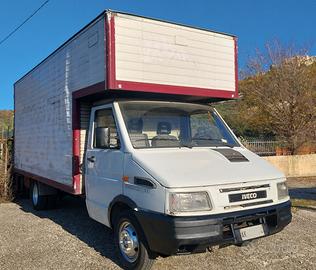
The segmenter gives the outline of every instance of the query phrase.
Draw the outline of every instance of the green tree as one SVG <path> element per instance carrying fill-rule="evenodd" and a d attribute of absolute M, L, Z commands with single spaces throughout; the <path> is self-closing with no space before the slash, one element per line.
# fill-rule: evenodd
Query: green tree
<path fill-rule="evenodd" d="M 0 133 L 10 131 L 13 129 L 13 111 L 9 110 L 0 110 Z"/>

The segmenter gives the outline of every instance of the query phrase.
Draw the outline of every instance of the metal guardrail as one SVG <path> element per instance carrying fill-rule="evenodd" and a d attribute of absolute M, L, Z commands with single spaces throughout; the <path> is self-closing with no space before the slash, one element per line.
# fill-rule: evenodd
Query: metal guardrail
<path fill-rule="evenodd" d="M 261 156 L 271 156 L 276 155 L 276 148 L 280 143 L 279 141 L 267 140 L 246 140 L 244 139 L 240 142 L 244 143 L 242 144 L 251 151 Z"/>

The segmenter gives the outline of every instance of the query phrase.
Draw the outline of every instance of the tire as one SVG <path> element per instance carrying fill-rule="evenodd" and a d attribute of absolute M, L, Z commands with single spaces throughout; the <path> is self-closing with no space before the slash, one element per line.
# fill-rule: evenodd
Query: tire
<path fill-rule="evenodd" d="M 39 184 L 37 181 L 33 181 L 31 185 L 30 192 L 30 197 L 32 204 L 33 208 L 38 211 L 42 210 L 51 209 L 55 207 L 56 206 L 57 196 L 55 195 L 40 195 L 40 189 Z"/>
<path fill-rule="evenodd" d="M 14 198 L 28 198 L 29 194 L 26 189 L 24 185 L 24 177 L 22 175 L 14 174 L 13 177 L 13 188 Z"/>
<path fill-rule="evenodd" d="M 17 184 L 18 188 L 17 193 L 17 197 L 24 199 L 29 199 L 30 191 L 29 193 L 29 188 L 26 187 L 25 182 L 25 177 L 22 175 L 18 175 L 17 178 Z"/>
<path fill-rule="evenodd" d="M 124 210 L 116 215 L 114 218 L 114 240 L 122 267 L 123 269 L 150 270 L 155 260 L 155 256 L 149 249 L 144 236 L 142 232 L 141 228 L 135 217 L 130 210 Z"/>

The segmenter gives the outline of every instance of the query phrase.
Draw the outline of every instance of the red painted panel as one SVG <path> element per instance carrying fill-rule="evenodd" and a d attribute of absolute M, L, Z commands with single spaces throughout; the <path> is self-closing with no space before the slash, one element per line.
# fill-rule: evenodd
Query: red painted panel
<path fill-rule="evenodd" d="M 107 72 L 106 76 L 107 80 L 108 89 L 115 89 L 116 76 L 115 55 L 115 21 L 114 23 L 115 16 L 113 15 L 109 15 L 111 16 L 110 18 L 106 18 L 106 27 L 105 25 L 106 33 L 106 55 L 107 59 L 106 60 L 107 66 L 106 70 Z"/>
<path fill-rule="evenodd" d="M 72 107 L 72 119 L 73 141 L 73 167 L 72 171 L 73 177 L 73 190 L 74 188 L 76 194 L 80 194 L 81 193 L 80 186 L 80 103 L 77 99 L 73 98 Z"/>
<path fill-rule="evenodd" d="M 72 147 L 73 159 L 72 169 L 73 181 L 73 187 L 75 194 L 80 194 L 85 192 L 81 190 L 81 183 L 80 160 L 80 103 L 79 98 L 81 98 L 95 94 L 105 92 L 105 82 L 103 81 L 79 90 L 73 92 L 72 97 L 72 123 L 73 143 Z"/>
<path fill-rule="evenodd" d="M 26 178 L 30 178 L 48 185 L 60 190 L 64 191 L 68 193 L 76 195 L 81 195 L 71 186 L 66 185 L 55 181 L 55 180 L 50 179 L 40 176 L 15 168 L 14 171 L 16 173 L 22 175 Z"/>
<path fill-rule="evenodd" d="M 147 92 L 167 94 L 185 95 L 192 96 L 210 97 L 219 98 L 235 98 L 235 91 L 226 91 L 215 89 L 210 89 L 191 87 L 177 86 L 160 84 L 142 83 L 138 82 L 122 81 L 116 81 L 114 89 L 123 90 L 135 91 L 142 92 Z"/>
<path fill-rule="evenodd" d="M 235 63 L 235 96 L 237 99 L 238 95 L 238 52 L 237 37 L 234 37 L 234 47 Z"/>

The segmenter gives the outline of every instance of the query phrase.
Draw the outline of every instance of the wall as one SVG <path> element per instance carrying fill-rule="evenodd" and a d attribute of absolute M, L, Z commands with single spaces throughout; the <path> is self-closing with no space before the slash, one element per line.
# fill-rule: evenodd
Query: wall
<path fill-rule="evenodd" d="M 276 167 L 282 171 L 284 172 L 287 177 L 305 177 L 316 176 L 316 154 L 310 154 L 308 155 L 304 155 L 282 156 L 274 156 L 264 157 L 264 160 L 265 159 L 271 163 Z"/>

